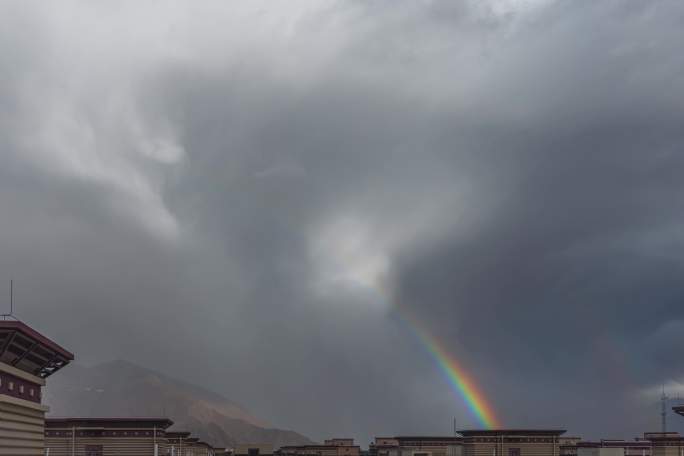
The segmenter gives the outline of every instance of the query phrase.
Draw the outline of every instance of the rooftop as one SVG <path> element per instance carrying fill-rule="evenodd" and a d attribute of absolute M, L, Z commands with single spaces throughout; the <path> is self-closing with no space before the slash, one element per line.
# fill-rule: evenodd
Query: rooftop
<path fill-rule="evenodd" d="M 407 441 L 455 441 L 459 442 L 463 440 L 461 436 L 396 436 L 388 439 L 391 440 L 397 440 L 399 443 Z"/>
<path fill-rule="evenodd" d="M 110 417 L 106 418 L 102 417 L 93 418 L 79 417 L 72 417 L 70 418 L 47 418 L 45 421 L 46 428 L 67 427 L 78 427 L 82 428 L 95 427 L 142 428 L 151 428 L 156 427 L 164 430 L 169 427 L 174 423 L 170 419 L 157 417 L 142 418 L 132 417 Z"/>
<path fill-rule="evenodd" d="M 4 363 L 36 376 L 43 378 L 47 377 L 68 364 L 75 358 L 73 354 L 20 321 L 0 320 L 0 362 Z"/>
<path fill-rule="evenodd" d="M 487 429 L 483 430 L 463 430 L 458 432 L 465 437 L 486 436 L 559 436 L 566 432 L 565 430 L 555 429 Z"/>

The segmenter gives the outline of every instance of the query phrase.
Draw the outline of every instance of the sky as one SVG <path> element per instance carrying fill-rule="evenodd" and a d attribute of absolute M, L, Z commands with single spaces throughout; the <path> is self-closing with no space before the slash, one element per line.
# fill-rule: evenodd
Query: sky
<path fill-rule="evenodd" d="M 16 315 L 74 352 L 83 365 L 123 358 L 217 391 L 273 424 L 317 439 L 352 435 L 365 446 L 373 436 L 405 434 L 451 434 L 453 416 L 462 429 L 482 426 L 401 317 L 408 314 L 464 367 L 505 427 L 557 427 L 587 438 L 631 437 L 660 428 L 658 396 L 664 383 L 670 395 L 684 394 L 684 57 L 684 5 L 681 1 L 429 0 L 69 1 L 21 1 L 0 2 L 0 279 L 14 280 Z M 684 430 L 684 421 L 673 415 L 670 428 Z"/>

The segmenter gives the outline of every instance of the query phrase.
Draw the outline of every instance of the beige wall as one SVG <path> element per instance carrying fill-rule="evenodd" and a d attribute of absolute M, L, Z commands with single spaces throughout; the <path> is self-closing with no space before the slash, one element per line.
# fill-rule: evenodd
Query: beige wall
<path fill-rule="evenodd" d="M 66 431 L 68 435 L 59 437 L 49 436 L 45 438 L 45 447 L 50 449 L 49 456 L 85 456 L 86 445 L 102 445 L 103 452 L 103 456 L 153 456 L 155 441 L 158 446 L 158 456 L 165 456 L 167 453 L 167 446 L 166 439 L 161 436 L 156 438 L 148 436 L 140 437 L 105 437 L 73 436 L 73 430 L 69 428 L 51 428 L 50 430 Z M 121 429 L 117 428 L 116 431 L 136 431 L 140 429 Z"/>
<path fill-rule="evenodd" d="M 0 394 L 0 455 L 28 455 L 39 456 L 44 454 L 44 420 L 47 407 L 35 402 Z M 5 364 L 0 362 L 0 372 L 8 372 L 16 376 L 36 384 L 38 388 L 44 384 L 44 380 L 21 371 Z"/>
<path fill-rule="evenodd" d="M 652 449 L 652 456 L 684 456 L 684 446 L 656 446 L 654 445 Z"/>
<path fill-rule="evenodd" d="M 559 455 L 559 449 L 557 444 L 547 443 L 524 443 L 485 443 L 465 444 L 463 450 L 463 456 L 508 456 L 511 448 L 520 448 L 520 456 L 550 456 Z"/>
<path fill-rule="evenodd" d="M 462 445 L 442 445 L 438 446 L 423 446 L 417 447 L 401 446 L 401 456 L 419 456 L 423 455 L 430 456 L 461 456 L 463 453 L 463 449 Z M 490 452 L 489 456 L 491 456 Z"/>

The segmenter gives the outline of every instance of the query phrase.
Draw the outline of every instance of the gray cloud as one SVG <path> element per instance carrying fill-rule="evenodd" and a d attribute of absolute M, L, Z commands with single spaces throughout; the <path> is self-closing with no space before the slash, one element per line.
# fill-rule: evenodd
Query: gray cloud
<path fill-rule="evenodd" d="M 464 426 L 478 425 L 409 332 L 392 317 L 399 301 L 447 345 L 480 382 L 507 426 L 562 426 L 587 436 L 630 435 L 658 426 L 652 386 L 684 376 L 676 362 L 682 313 L 682 110 L 681 5 L 675 1 L 640 2 L 489 1 L 485 2 L 289 2 L 285 6 L 257 2 L 147 5 L 70 2 L 58 5 L 5 3 L 0 14 L 0 151 L 0 276 L 17 280 L 18 314 L 72 349 L 86 363 L 123 357 L 212 388 L 241 403 L 266 420 L 319 438 L 340 434 L 357 436 L 365 444 L 372 435 L 403 433 L 450 433 L 452 415 Z"/>

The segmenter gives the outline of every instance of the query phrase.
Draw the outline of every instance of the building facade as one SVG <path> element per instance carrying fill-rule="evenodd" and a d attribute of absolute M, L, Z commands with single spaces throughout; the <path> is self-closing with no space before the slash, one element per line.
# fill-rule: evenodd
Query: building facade
<path fill-rule="evenodd" d="M 189 445 L 187 441 L 190 437 L 191 432 L 179 431 L 166 431 L 167 447 L 167 454 L 170 456 L 185 456 Z"/>
<path fill-rule="evenodd" d="M 531 429 L 517 429 L 513 430 L 468 430 L 459 432 L 463 435 L 463 456 L 560 456 L 561 435 L 566 431 L 562 430 L 546 429 L 537 430 Z"/>
<path fill-rule="evenodd" d="M 324 445 L 331 446 L 354 446 L 354 439 L 352 438 L 334 438 L 332 439 L 328 439 L 324 440 Z"/>
<path fill-rule="evenodd" d="M 652 432 L 644 434 L 644 439 L 650 441 L 651 449 L 651 456 L 684 456 L 684 439 L 678 432 Z"/>
<path fill-rule="evenodd" d="M 1 320 L 0 325 L 0 455 L 26 455 L 39 456 L 44 454 L 45 415 L 48 409 L 42 402 L 42 389 L 46 383 L 46 378 L 65 366 L 75 358 L 72 354 L 41 334 L 19 321 Z"/>
<path fill-rule="evenodd" d="M 45 441 L 45 456 L 160 456 L 167 455 L 169 450 L 165 430 L 173 424 L 171 420 L 164 418 L 59 418 L 46 420 Z"/>
<path fill-rule="evenodd" d="M 270 456 L 274 453 L 272 444 L 238 444 L 234 450 L 234 456 Z"/>
<path fill-rule="evenodd" d="M 455 436 L 396 436 L 394 437 L 376 437 L 373 443 L 370 445 L 369 452 L 372 456 L 462 456 L 463 438 Z"/>
<path fill-rule="evenodd" d="M 577 456 L 651 456 L 652 452 L 652 442 L 642 439 L 635 440 L 603 440 L 596 442 L 579 442 L 577 445 Z"/>
<path fill-rule="evenodd" d="M 290 446 L 281 447 L 278 452 L 282 456 L 360 456 L 360 447 L 354 444 L 354 440 L 346 438 L 336 438 L 325 440 L 323 445 L 312 445 Z"/>

